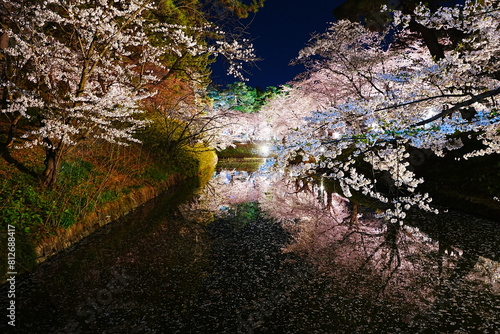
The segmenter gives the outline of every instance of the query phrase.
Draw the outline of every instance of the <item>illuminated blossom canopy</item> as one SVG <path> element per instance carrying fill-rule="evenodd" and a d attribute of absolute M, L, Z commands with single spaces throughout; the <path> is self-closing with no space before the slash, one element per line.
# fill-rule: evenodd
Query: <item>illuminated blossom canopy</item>
<path fill-rule="evenodd" d="M 53 0 L 39 1 L 5 0 L 1 6 L 2 24 L 0 31 L 3 41 L 1 51 L 3 100 L 1 111 L 14 128 L 21 119 L 26 119 L 36 126 L 23 133 L 21 146 L 27 148 L 40 145 L 46 148 L 44 183 L 49 186 L 54 184 L 61 159 L 71 147 L 88 138 L 96 138 L 119 144 L 137 141 L 134 135 L 137 130 L 147 125 L 149 120 L 140 117 L 140 102 L 156 93 L 148 87 L 164 79 L 167 75 L 161 76 L 151 69 L 159 68 L 168 73 L 172 70 L 166 58 L 181 59 L 185 57 L 222 56 L 229 61 L 228 73 L 242 80 L 242 63 L 253 59 L 253 48 L 247 40 L 239 41 L 232 39 L 217 27 L 208 23 L 200 26 L 185 26 L 163 22 L 154 16 L 156 3 L 148 0 L 95 1 L 91 0 Z M 6 146 L 13 146 L 15 138 L 11 135 Z"/>
<path fill-rule="evenodd" d="M 262 112 L 272 124 L 277 140 L 275 168 L 302 179 L 317 182 L 320 177 L 337 184 L 344 196 L 350 197 L 355 193 L 371 197 L 389 205 L 385 215 L 393 222 L 401 222 L 411 207 L 437 212 L 430 204 L 430 194 L 420 192 L 419 187 L 425 180 L 416 176 L 409 161 L 411 150 L 429 150 L 440 157 L 463 146 L 462 139 L 464 135 L 479 140 L 484 146 L 464 155 L 464 159 L 482 155 L 500 153 L 498 98 L 500 91 L 500 35 L 498 1 L 469 2 L 464 5 L 440 9 L 433 13 L 423 5 L 418 6 L 411 16 L 394 11 L 394 24 L 383 33 L 370 31 L 360 24 L 344 20 L 334 23 L 324 33 L 314 36 L 295 61 L 305 64 L 307 70 L 292 85 L 286 94 L 269 103 Z M 462 39 L 453 43 L 445 33 L 439 42 L 446 46 L 444 57 L 437 59 L 431 56 L 422 41 L 411 34 L 407 25 L 412 19 L 433 30 L 459 32 Z"/>

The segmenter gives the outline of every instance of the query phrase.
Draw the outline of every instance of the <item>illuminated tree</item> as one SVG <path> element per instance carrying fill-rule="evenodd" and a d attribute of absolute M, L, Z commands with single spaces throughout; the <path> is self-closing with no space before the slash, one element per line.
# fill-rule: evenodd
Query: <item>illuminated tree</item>
<path fill-rule="evenodd" d="M 123 145 L 138 140 L 133 136 L 137 130 L 147 125 L 148 121 L 139 117 L 141 101 L 155 94 L 152 88 L 168 78 L 177 65 L 177 61 L 165 63 L 165 59 L 178 59 L 221 55 L 230 61 L 229 73 L 241 78 L 241 63 L 253 59 L 253 49 L 228 38 L 219 28 L 207 24 L 200 26 L 184 26 L 151 19 L 151 13 L 156 13 L 157 5 L 154 1 L 138 0 L 127 0 L 110 2 L 86 0 L 69 1 L 55 0 L 40 2 L 18 0 L 12 1 L 2 1 L 0 9 L 2 16 L 1 82 L 2 90 L 2 116 L 10 122 L 11 128 L 4 146 L 4 151 L 16 146 L 27 148 L 40 145 L 45 148 L 46 154 L 43 181 L 45 185 L 52 186 L 56 180 L 58 169 L 63 157 L 79 143 L 91 137 Z M 20 120 L 26 120 L 29 125 L 21 130 L 15 128 Z M 210 40 L 198 37 L 210 36 Z"/>
<path fill-rule="evenodd" d="M 294 100 L 283 98 L 264 111 L 275 115 L 275 129 L 279 130 L 282 143 L 276 150 L 277 166 L 293 175 L 313 181 L 320 175 L 337 183 L 345 196 L 350 197 L 356 193 L 390 204 L 385 214 L 394 222 L 403 221 L 406 210 L 414 206 L 427 210 L 436 211 L 430 206 L 431 196 L 419 192 L 417 188 L 424 180 L 416 177 L 409 162 L 409 150 L 416 148 L 430 150 L 440 157 L 462 146 L 460 134 L 468 134 L 482 142 L 483 147 L 465 154 L 464 158 L 487 154 L 500 153 L 498 101 L 500 90 L 498 54 L 500 49 L 498 2 L 487 1 L 483 3 L 468 2 L 463 6 L 442 8 L 432 13 L 423 5 L 417 7 L 411 17 L 395 11 L 394 23 L 399 29 L 397 35 L 370 31 L 357 23 L 342 21 L 333 24 L 325 33 L 315 36 L 299 54 L 297 61 L 305 63 L 307 70 L 293 85 L 290 95 Z M 410 36 L 407 23 L 413 21 L 436 30 L 453 30 L 461 32 L 461 42 L 449 44 L 441 60 L 432 56 L 421 41 Z M 279 125 L 281 115 L 297 111 L 289 106 L 299 105 L 297 118 L 287 127 Z"/>

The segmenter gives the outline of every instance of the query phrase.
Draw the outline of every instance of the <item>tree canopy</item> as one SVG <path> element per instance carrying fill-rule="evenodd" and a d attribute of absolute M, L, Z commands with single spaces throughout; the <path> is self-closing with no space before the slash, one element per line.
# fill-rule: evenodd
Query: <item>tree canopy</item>
<path fill-rule="evenodd" d="M 2 97 L 1 116 L 11 125 L 3 146 L 3 156 L 8 156 L 11 148 L 42 146 L 46 151 L 44 183 L 49 186 L 54 183 L 63 156 L 80 142 L 93 138 L 120 144 L 136 141 L 135 132 L 148 124 L 147 118 L 141 117 L 143 101 L 155 95 L 157 87 L 174 74 L 182 74 L 189 82 L 193 93 L 203 81 L 209 61 L 216 56 L 224 57 L 229 63 L 228 73 L 241 79 L 242 63 L 254 60 L 252 47 L 248 40 L 238 40 L 210 22 L 200 14 L 201 6 L 198 2 L 186 2 L 185 6 L 173 1 L 127 0 L 110 2 L 106 1 L 80 0 L 75 1 L 51 0 L 41 2 L 24 0 L 5 0 L 0 6 L 2 46 L 0 52 Z M 29 126 L 16 127 L 20 121 Z"/>
<path fill-rule="evenodd" d="M 481 142 L 480 147 L 469 151 L 461 157 L 466 159 L 482 155 L 500 153 L 500 145 L 498 97 L 500 93 L 499 66 L 500 45 L 498 1 L 469 1 L 462 5 L 432 9 L 420 4 L 411 11 L 384 9 L 393 22 L 387 28 L 376 30 L 370 29 L 359 23 L 343 20 L 334 23 L 323 33 L 315 35 L 294 61 L 306 65 L 306 71 L 292 83 L 289 93 L 270 102 L 263 110 L 274 126 L 274 134 L 281 142 L 276 151 L 276 169 L 312 182 L 320 177 L 337 183 L 343 194 L 348 197 L 356 193 L 374 198 L 389 205 L 386 214 L 394 223 L 402 220 L 411 206 L 433 211 L 430 195 L 419 191 L 424 180 L 416 176 L 410 162 L 412 153 L 417 150 L 432 152 L 440 157 L 463 146 L 463 140 L 469 137 Z M 443 56 L 437 56 L 421 33 L 411 28 L 413 23 L 434 31 Z M 283 120 L 283 114 L 293 116 Z"/>

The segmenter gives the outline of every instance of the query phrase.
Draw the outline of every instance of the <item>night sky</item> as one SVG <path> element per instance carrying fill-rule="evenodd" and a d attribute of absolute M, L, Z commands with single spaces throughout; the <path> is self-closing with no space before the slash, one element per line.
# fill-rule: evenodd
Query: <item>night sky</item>
<path fill-rule="evenodd" d="M 300 66 L 289 66 L 290 61 L 298 55 L 299 50 L 303 48 L 311 36 L 315 32 L 321 33 L 325 30 L 329 23 L 335 20 L 333 10 L 345 0 L 266 0 L 265 6 L 258 11 L 253 17 L 246 19 L 243 23 L 250 23 L 249 30 L 250 37 L 253 41 L 257 56 L 262 59 L 253 66 L 245 67 L 250 71 L 245 75 L 250 81 L 246 83 L 251 86 L 264 88 L 268 86 L 278 86 L 284 84 L 292 79 L 304 69 Z M 213 81 L 217 84 L 227 84 L 236 80 L 224 74 L 223 66 L 219 63 L 213 67 Z"/>

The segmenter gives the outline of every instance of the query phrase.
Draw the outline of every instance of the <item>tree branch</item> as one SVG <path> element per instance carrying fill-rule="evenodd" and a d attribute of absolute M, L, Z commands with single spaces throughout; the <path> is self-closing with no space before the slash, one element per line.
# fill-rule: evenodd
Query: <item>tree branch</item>
<path fill-rule="evenodd" d="M 376 109 L 373 111 L 376 112 L 383 111 L 402 107 L 413 104 L 427 101 L 436 99 L 454 97 L 462 97 L 470 95 L 471 94 L 467 94 L 463 93 L 461 94 L 445 94 L 428 97 L 404 103 L 391 105 L 387 107 Z"/>
<path fill-rule="evenodd" d="M 469 106 L 476 102 L 478 102 L 487 98 L 500 94 L 500 87 L 496 89 L 488 91 L 478 95 L 474 96 L 470 99 L 462 102 L 455 105 L 451 108 L 447 109 L 436 115 L 432 117 L 414 124 L 413 127 L 421 126 L 429 123 L 433 121 L 446 116 L 464 107 Z"/>

